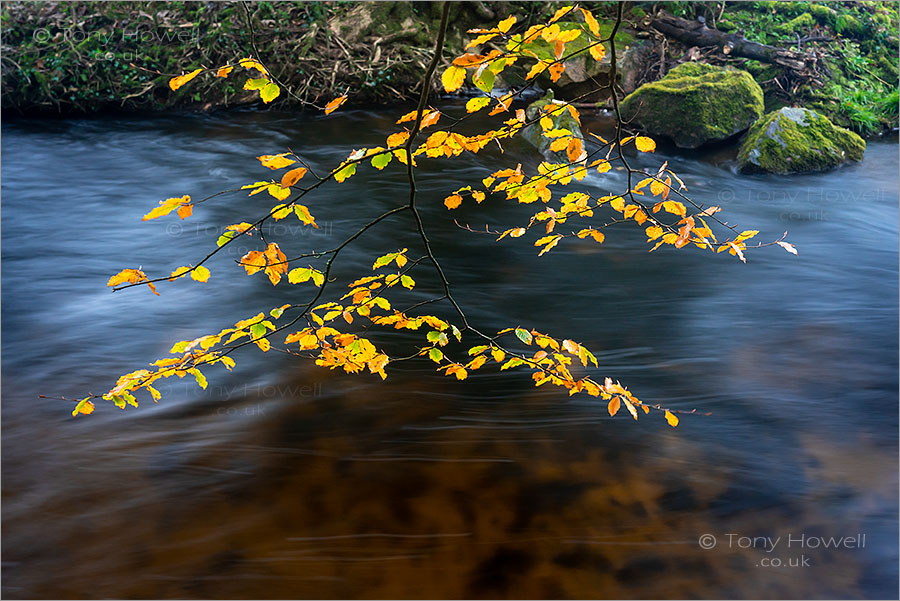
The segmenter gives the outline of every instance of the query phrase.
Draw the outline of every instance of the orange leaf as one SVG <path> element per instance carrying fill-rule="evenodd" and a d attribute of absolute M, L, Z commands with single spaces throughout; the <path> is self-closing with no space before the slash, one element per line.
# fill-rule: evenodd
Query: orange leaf
<path fill-rule="evenodd" d="M 347 95 L 345 94 L 334 99 L 325 105 L 324 111 L 326 115 L 331 113 L 335 111 L 339 107 L 347 100 Z"/>
<path fill-rule="evenodd" d="M 462 197 L 458 194 L 454 194 L 449 196 L 445 199 L 444 203 L 447 208 L 451 210 L 459 207 L 462 201 Z"/>
<path fill-rule="evenodd" d="M 174 77 L 169 82 L 169 87 L 174 91 L 178 90 L 181 87 L 197 76 L 198 74 L 202 72 L 202 69 L 197 69 L 189 73 Z"/>
<path fill-rule="evenodd" d="M 286 172 L 283 176 L 280 184 L 282 188 L 289 188 L 294 185 L 304 176 L 307 171 L 307 169 L 303 167 L 299 167 Z"/>
<path fill-rule="evenodd" d="M 249 252 L 241 258 L 241 262 L 248 274 L 251 275 L 265 268 L 266 264 L 265 255 L 260 251 L 254 251 Z"/>
<path fill-rule="evenodd" d="M 615 416 L 618 411 L 619 411 L 620 407 L 620 401 L 618 396 L 611 398 L 608 404 L 608 412 L 610 416 Z"/>

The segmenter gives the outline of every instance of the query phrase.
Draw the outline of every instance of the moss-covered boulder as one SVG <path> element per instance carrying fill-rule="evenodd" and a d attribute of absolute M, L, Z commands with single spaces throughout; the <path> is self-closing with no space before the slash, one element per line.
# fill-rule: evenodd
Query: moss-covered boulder
<path fill-rule="evenodd" d="M 642 86 L 626 97 L 619 107 L 624 119 L 634 119 L 648 134 L 670 137 L 678 147 L 695 148 L 705 143 L 726 139 L 746 129 L 763 114 L 763 94 L 760 87 L 748 72 L 691 62 L 674 67 L 663 79 Z"/>
<path fill-rule="evenodd" d="M 522 134 L 525 139 L 534 146 L 544 155 L 563 162 L 569 162 L 565 152 L 554 152 L 550 150 L 551 139 L 542 135 L 542 126 L 536 121 L 543 115 L 549 113 L 548 105 L 552 105 L 556 103 L 563 104 L 554 100 L 554 93 L 551 88 L 543 97 L 529 104 L 526 110 L 526 119 L 535 122 L 525 128 Z M 548 114 L 554 123 L 552 129 L 567 129 L 577 137 L 583 139 L 583 134 L 578 123 L 568 110 L 562 110 Z"/>
<path fill-rule="evenodd" d="M 743 172 L 793 173 L 826 170 L 850 160 L 861 161 L 866 146 L 863 139 L 849 130 L 835 126 L 825 117 L 813 111 L 803 108 L 786 107 L 768 114 L 752 126 L 742 142 L 738 157 L 739 164 Z"/>

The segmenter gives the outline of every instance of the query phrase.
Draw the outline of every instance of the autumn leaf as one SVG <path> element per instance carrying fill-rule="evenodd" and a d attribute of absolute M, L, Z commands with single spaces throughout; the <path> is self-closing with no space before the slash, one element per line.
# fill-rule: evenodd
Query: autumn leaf
<path fill-rule="evenodd" d="M 615 396 L 609 401 L 608 406 L 608 412 L 610 416 L 615 416 L 620 408 L 620 400 L 618 396 Z"/>
<path fill-rule="evenodd" d="M 446 92 L 452 92 L 458 90 L 464 84 L 466 73 L 466 68 L 451 66 L 446 69 L 442 75 L 442 83 Z"/>
<path fill-rule="evenodd" d="M 263 155 L 256 157 L 262 165 L 270 169 L 274 170 L 282 168 L 296 163 L 297 161 L 292 159 L 286 158 L 290 153 L 284 153 L 276 155 Z"/>
<path fill-rule="evenodd" d="M 794 255 L 799 255 L 794 245 L 780 240 L 775 242 L 784 249 L 788 252 Z"/>
<path fill-rule="evenodd" d="M 656 144 L 653 139 L 645 136 L 637 136 L 635 139 L 635 143 L 638 150 L 642 152 L 654 152 L 656 148 Z"/>
<path fill-rule="evenodd" d="M 670 426 L 675 427 L 678 425 L 679 421 L 678 417 L 671 413 L 670 411 L 666 410 L 665 413 L 665 417 L 667 421 Z"/>
<path fill-rule="evenodd" d="M 274 83 L 270 82 L 260 90 L 260 97 L 264 103 L 269 103 L 277 97 L 279 96 L 281 91 L 279 86 Z"/>
<path fill-rule="evenodd" d="M 503 33 L 507 33 L 510 29 L 517 21 L 517 17 L 513 16 L 509 16 L 509 17 L 499 22 L 497 28 Z"/>
<path fill-rule="evenodd" d="M 515 332 L 516 337 L 520 339 L 524 343 L 528 345 L 532 343 L 533 338 L 532 334 L 528 331 L 522 328 L 516 328 L 514 334 Z"/>
<path fill-rule="evenodd" d="M 93 403 L 89 400 L 90 396 L 78 402 L 72 412 L 72 416 L 75 417 L 80 414 L 90 414 L 94 411 L 95 407 Z"/>
<path fill-rule="evenodd" d="M 454 209 L 460 206 L 462 201 L 462 197 L 458 194 L 454 194 L 447 197 L 444 201 L 444 205 L 449 209 Z"/>
<path fill-rule="evenodd" d="M 255 69 L 262 73 L 267 74 L 268 72 L 262 64 L 255 60 L 251 58 L 247 58 L 239 60 L 239 65 L 244 68 L 249 70 L 251 69 Z"/>
<path fill-rule="evenodd" d="M 203 71 L 203 69 L 197 69 L 189 73 L 174 77 L 169 81 L 169 86 L 171 90 L 175 91 L 190 81 Z"/>
<path fill-rule="evenodd" d="M 188 194 L 180 198 L 170 198 L 160 202 L 158 206 L 143 216 L 142 221 L 148 221 L 168 214 L 177 209 L 179 210 L 178 215 L 183 219 L 191 214 L 190 210 L 184 213 L 180 209 L 189 203 L 191 199 Z"/>
<path fill-rule="evenodd" d="M 468 100 L 465 106 L 467 113 L 471 113 L 479 111 L 488 106 L 491 100 L 490 96 L 486 96 L 482 97 L 478 97 Z"/>
<path fill-rule="evenodd" d="M 234 67 L 232 66 L 223 66 L 218 69 L 216 75 L 218 77 L 227 78 L 229 74 L 233 71 Z"/>
<path fill-rule="evenodd" d="M 124 283 L 128 283 L 135 284 L 147 278 L 144 272 L 138 269 L 124 269 L 117 274 L 111 277 L 107 283 L 107 287 L 112 287 Z"/>
<path fill-rule="evenodd" d="M 306 173 L 307 169 L 303 167 L 299 167 L 291 170 L 285 173 L 282 178 L 280 184 L 282 188 L 289 188 L 296 184 Z"/>
<path fill-rule="evenodd" d="M 203 283 L 207 282 L 210 276 L 210 270 L 203 266 L 199 266 L 194 268 L 191 272 L 191 278 L 195 280 Z"/>
<path fill-rule="evenodd" d="M 262 251 L 250 251 L 242 257 L 241 262 L 248 274 L 251 275 L 265 268 L 266 266 L 266 258 Z"/>
<path fill-rule="evenodd" d="M 337 97 L 326 104 L 324 111 L 326 115 L 330 114 L 342 105 L 348 98 L 346 94 L 341 96 Z"/>

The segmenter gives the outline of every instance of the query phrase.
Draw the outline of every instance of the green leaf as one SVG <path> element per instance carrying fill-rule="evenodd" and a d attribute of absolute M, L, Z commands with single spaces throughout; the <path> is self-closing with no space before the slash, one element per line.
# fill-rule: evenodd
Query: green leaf
<path fill-rule="evenodd" d="M 460 330 L 454 325 L 451 325 L 452 332 L 453 334 L 459 342 L 461 342 L 462 334 Z"/>
<path fill-rule="evenodd" d="M 276 84 L 269 82 L 265 87 L 260 90 L 260 96 L 264 103 L 268 103 L 270 102 L 280 95 L 281 90 Z"/>
<path fill-rule="evenodd" d="M 194 375 L 195 379 L 199 386 L 203 389 L 207 389 L 207 381 L 205 377 L 197 368 L 192 368 L 186 371 Z"/>
<path fill-rule="evenodd" d="M 401 278 L 401 285 L 406 288 L 412 290 L 415 285 L 415 281 L 410 277 L 404 274 Z"/>
<path fill-rule="evenodd" d="M 430 331 L 427 335 L 427 339 L 429 342 L 436 343 L 440 339 L 441 333 L 442 332 L 436 331 Z"/>
<path fill-rule="evenodd" d="M 524 343 L 530 345 L 532 341 L 532 336 L 530 332 L 522 328 L 516 328 L 515 335 Z"/>
<path fill-rule="evenodd" d="M 380 170 L 384 169 L 393 159 L 393 154 L 389 152 L 384 152 L 386 153 L 376 155 L 372 158 L 371 162 L 372 166 Z"/>
<path fill-rule="evenodd" d="M 335 173 L 335 179 L 338 183 L 342 183 L 346 179 L 355 174 L 357 165 L 357 163 L 352 163 L 347 165 Z"/>
<path fill-rule="evenodd" d="M 267 331 L 265 326 L 261 323 L 257 323 L 250 326 L 250 332 L 253 339 L 258 339 L 265 335 Z"/>
<path fill-rule="evenodd" d="M 481 346 L 477 346 L 470 348 L 467 353 L 471 356 L 476 355 L 481 353 L 489 348 L 487 345 L 479 345 Z"/>
<path fill-rule="evenodd" d="M 485 67 L 482 71 L 481 75 L 473 79 L 473 82 L 479 89 L 488 94 L 492 91 L 495 79 L 495 74 L 490 70 Z"/>
<path fill-rule="evenodd" d="M 217 240 L 217 247 L 221 247 L 235 237 L 236 232 L 232 230 L 228 230 L 223 233 Z"/>
<path fill-rule="evenodd" d="M 428 355 L 431 360 L 436 363 L 440 363 L 444 356 L 442 352 L 436 348 L 430 348 Z"/>

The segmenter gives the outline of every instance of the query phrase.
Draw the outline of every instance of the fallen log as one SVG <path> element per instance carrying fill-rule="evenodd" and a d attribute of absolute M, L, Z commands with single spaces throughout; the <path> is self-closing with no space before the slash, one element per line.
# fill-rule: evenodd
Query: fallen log
<path fill-rule="evenodd" d="M 819 57 L 814 54 L 804 53 L 750 41 L 740 34 L 729 34 L 707 27 L 705 23 L 700 21 L 692 21 L 665 14 L 652 17 L 650 25 L 658 31 L 683 43 L 693 46 L 717 47 L 722 54 L 746 58 L 777 65 L 789 70 L 796 76 L 806 79 L 815 78 L 818 74 Z"/>

